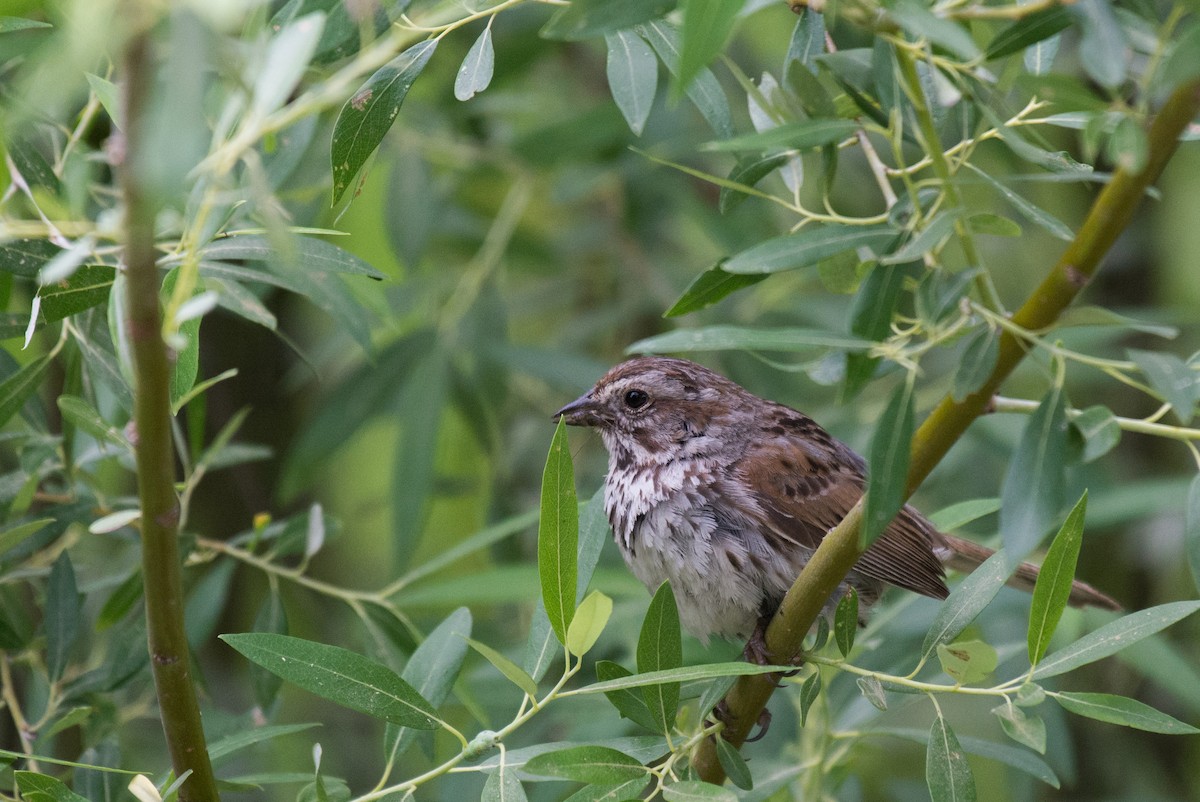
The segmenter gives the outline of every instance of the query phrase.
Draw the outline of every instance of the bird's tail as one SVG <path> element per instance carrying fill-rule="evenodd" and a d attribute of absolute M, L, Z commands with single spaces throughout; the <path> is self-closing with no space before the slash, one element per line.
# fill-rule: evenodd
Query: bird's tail
<path fill-rule="evenodd" d="M 971 541 L 945 534 L 941 534 L 943 549 L 938 549 L 938 555 L 946 567 L 963 572 L 971 572 L 993 554 L 993 550 Z M 1121 606 L 1116 600 L 1085 583 L 1074 580 L 1068 601 L 1071 606 L 1078 607 L 1092 606 L 1112 610 L 1121 610 Z M 1008 585 L 1028 592 L 1032 592 L 1041 568 L 1028 562 L 1022 562 L 1007 582 Z"/>

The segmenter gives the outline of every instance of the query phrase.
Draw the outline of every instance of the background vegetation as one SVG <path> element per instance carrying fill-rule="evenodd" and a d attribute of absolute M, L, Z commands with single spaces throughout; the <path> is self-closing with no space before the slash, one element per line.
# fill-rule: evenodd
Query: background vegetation
<path fill-rule="evenodd" d="M 420 2 L 17 2 L 0 17 L 0 122 L 7 173 L 0 202 L 0 424 L 0 679 L 5 799 L 211 798 L 184 688 L 194 683 L 215 775 L 227 798 L 352 798 L 626 799 L 660 788 L 667 799 L 1184 799 L 1199 785 L 1200 655 L 1194 612 L 1200 569 L 1200 454 L 1197 450 L 1200 156 L 1194 145 L 1200 25 L 1185 3 L 836 2 L 822 10 L 743 0 L 464 4 Z M 1033 600 L 1004 588 L 998 563 L 941 603 L 890 593 L 868 627 L 818 632 L 807 667 L 774 696 L 767 740 L 705 760 L 706 710 L 727 689 L 741 645 L 679 639 L 667 590 L 650 596 L 621 566 L 596 503 L 582 506 L 577 566 L 548 557 L 573 554 L 574 488 L 587 500 L 600 485 L 606 458 L 595 435 L 554 439 L 550 415 L 630 350 L 685 353 L 813 417 L 872 459 L 876 519 L 904 496 L 907 449 L 872 450 L 873 438 L 905 441 L 944 395 L 971 402 L 1006 347 L 1029 355 L 914 498 L 943 525 L 1021 555 L 1053 542 L 1052 560 L 1120 599 L 1133 616 L 1065 610 L 1051 582 Z M 1009 319 L 1047 275 L 1085 279 L 1055 261 L 1124 231 L 1079 299 L 1052 328 Z M 665 685 L 620 678 L 683 665 Z M 1101 220 L 1084 218 L 1100 197 L 1118 198 Z"/>

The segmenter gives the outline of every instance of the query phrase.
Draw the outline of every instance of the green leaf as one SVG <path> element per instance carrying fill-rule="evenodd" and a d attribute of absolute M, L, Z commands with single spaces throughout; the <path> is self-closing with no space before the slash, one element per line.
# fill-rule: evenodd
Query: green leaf
<path fill-rule="evenodd" d="M 470 611 L 464 607 L 459 607 L 434 628 L 413 652 L 400 676 L 436 709 L 444 703 L 460 673 L 467 651 L 473 623 Z M 416 736 L 416 730 L 389 724 L 385 741 L 385 754 L 394 759 L 404 752 Z"/>
<path fill-rule="evenodd" d="M 267 594 L 255 618 L 254 631 L 283 635 L 287 635 L 289 631 L 286 613 L 279 594 L 273 587 Z M 251 682 L 256 702 L 262 710 L 271 710 L 282 684 L 282 678 L 256 664 L 251 667 Z"/>
<path fill-rule="evenodd" d="M 368 158 L 375 150 L 393 123 L 408 92 L 437 47 L 438 39 L 427 39 L 407 49 L 372 75 L 342 107 L 335 122 L 330 154 L 333 176 L 333 204 L 336 205 Z"/>
<path fill-rule="evenodd" d="M 1000 500 L 996 498 L 983 498 L 969 500 L 950 505 L 928 516 L 929 521 L 940 531 L 952 531 L 960 528 L 972 522 L 997 512 L 1000 508 Z"/>
<path fill-rule="evenodd" d="M 887 267 L 876 266 L 869 272 L 859 288 L 851 310 L 850 331 L 855 335 L 873 341 L 883 340 L 890 332 L 892 320 L 899 301 L 906 277 L 910 275 L 909 266 L 899 266 Z M 847 355 L 843 399 L 853 399 L 873 377 L 879 358 L 863 353 L 852 353 Z"/>
<path fill-rule="evenodd" d="M 1069 7 L 1068 12 L 1079 22 L 1082 29 L 1082 36 L 1078 49 L 1080 61 L 1086 73 L 1101 86 L 1111 90 L 1120 86 L 1126 78 L 1130 52 L 1124 30 L 1108 0 L 1081 0 Z"/>
<path fill-rule="evenodd" d="M 1107 453 L 1118 444 L 1121 436 L 1121 428 L 1112 411 L 1103 405 L 1095 405 L 1084 410 L 1072 419 L 1071 423 L 1085 443 L 1082 458 L 1085 463 L 1093 461 Z"/>
<path fill-rule="evenodd" d="M 615 784 L 647 777 L 647 771 L 639 760 L 615 749 L 602 746 L 579 746 L 536 755 L 524 763 L 523 771 L 535 775 L 553 777 L 591 784 Z"/>
<path fill-rule="evenodd" d="M 639 36 L 628 30 L 621 30 L 605 36 L 607 47 L 606 74 L 612 97 L 634 134 L 640 136 L 652 107 L 657 90 L 658 72 L 657 60 L 648 44 Z"/>
<path fill-rule="evenodd" d="M 998 661 L 996 650 L 985 642 L 978 640 L 971 640 L 948 644 L 937 644 L 937 655 L 943 670 L 958 684 L 968 684 L 980 681 L 992 673 L 996 668 Z"/>
<path fill-rule="evenodd" d="M 665 683 L 677 684 L 722 677 L 731 677 L 783 672 L 794 670 L 795 666 L 760 666 L 743 662 L 726 662 L 676 668 L 657 671 L 644 671 L 639 668 L 639 673 L 619 678 L 598 682 L 570 692 L 571 694 L 585 695 L 637 687 L 644 687 Z"/>
<path fill-rule="evenodd" d="M 503 764 L 496 770 L 488 773 L 481 795 L 480 802 L 526 802 L 527 797 L 514 769 Z"/>
<path fill-rule="evenodd" d="M 480 654 L 509 680 L 531 698 L 537 698 L 537 685 L 525 671 L 504 655 L 488 645 L 467 637 L 467 643 Z"/>
<path fill-rule="evenodd" d="M 948 643 L 961 634 L 991 601 L 1005 583 L 1010 573 L 1003 551 L 999 551 L 986 560 L 953 589 L 950 595 L 942 604 L 927 633 L 922 646 L 922 660 L 927 659 L 936 647 Z"/>
<path fill-rule="evenodd" d="M 1019 707 L 1007 703 L 996 706 L 991 712 L 998 718 L 1002 729 L 1009 738 L 1036 751 L 1041 754 L 1045 754 L 1046 742 L 1046 729 L 1044 721 L 1039 716 L 1027 714 Z"/>
<path fill-rule="evenodd" d="M 814 671 L 804 682 L 801 688 L 800 697 L 800 719 L 801 727 L 806 726 L 807 716 L 813 704 L 819 696 L 822 688 L 822 682 L 819 671 Z"/>
<path fill-rule="evenodd" d="M 541 31 L 542 36 L 549 39 L 582 40 L 613 33 L 662 16 L 675 7 L 677 0 L 576 0 L 555 13 Z"/>
<path fill-rule="evenodd" d="M 567 632 L 566 645 L 572 654 L 581 657 L 589 651 L 598 639 L 611 616 L 613 604 L 612 599 L 599 591 L 592 591 L 578 606 Z"/>
<path fill-rule="evenodd" d="M 667 318 L 679 316 L 710 307 L 735 291 L 755 284 L 765 279 L 767 275 L 742 275 L 726 272 L 722 267 L 722 262 L 718 264 L 696 277 L 679 298 L 662 316 Z"/>
<path fill-rule="evenodd" d="M 494 69 L 494 50 L 490 25 L 488 25 L 470 48 L 457 74 L 453 91 L 457 100 L 466 101 L 487 88 L 492 80 Z"/>
<path fill-rule="evenodd" d="M 445 351 L 435 346 L 418 362 L 410 373 L 400 379 L 401 389 L 398 407 L 402 412 L 401 441 L 394 455 L 394 466 L 391 481 L 392 526 L 399 544 L 396 552 L 399 564 L 417 549 L 425 525 L 426 517 L 435 489 L 435 472 L 439 441 L 447 403 L 449 375 L 449 365 Z"/>
<path fill-rule="evenodd" d="M 279 108 L 297 86 L 315 51 L 324 28 L 325 16 L 319 13 L 312 13 L 292 20 L 281 28 L 270 41 L 264 62 L 255 73 L 256 77 L 251 100 L 251 114 L 256 117 L 262 117 Z"/>
<path fill-rule="evenodd" d="M 784 124 L 759 132 L 751 133 L 706 144 L 702 149 L 716 151 L 764 150 L 781 148 L 798 151 L 812 149 L 835 144 L 855 134 L 859 127 L 857 121 L 842 119 L 811 119 L 800 122 Z"/>
<path fill-rule="evenodd" d="M 1073 240 L 1074 235 L 1071 229 L 1067 225 L 1014 191 L 1002 184 L 987 173 L 970 164 L 966 164 L 972 171 L 1016 208 L 1019 213 L 1031 222 L 1040 227 L 1059 239 L 1069 242 Z"/>
<path fill-rule="evenodd" d="M 675 598 L 669 583 L 664 582 L 655 593 L 647 610 L 639 638 L 637 650 L 638 674 L 676 669 L 682 665 L 682 647 L 679 618 Z M 660 684 L 648 686 L 643 689 L 643 696 L 660 732 L 669 732 L 674 724 L 679 701 L 680 682 L 665 682 Z"/>
<path fill-rule="evenodd" d="M 973 802 L 976 798 L 975 782 L 966 755 L 954 733 L 940 713 L 930 729 L 926 760 L 926 780 L 933 802 Z"/>
<path fill-rule="evenodd" d="M 813 329 L 781 328 L 755 329 L 724 325 L 690 329 L 683 329 L 640 340 L 627 347 L 629 353 L 653 353 L 734 350 L 757 350 L 790 352 L 829 348 L 851 350 L 864 350 L 870 347 L 871 342 L 848 335 Z"/>
<path fill-rule="evenodd" d="M 744 0 L 682 0 L 681 50 L 678 69 L 676 98 L 682 94 L 682 89 L 688 86 L 700 71 L 722 52 Z"/>
<path fill-rule="evenodd" d="M 25 278 L 36 279 L 43 267 L 64 250 L 45 239 L 15 239 L 0 245 L 0 271 Z"/>
<path fill-rule="evenodd" d="M 67 395 L 59 395 L 56 400 L 57 405 L 64 418 L 77 428 L 101 443 L 107 442 L 118 447 L 127 452 L 132 453 L 131 445 L 121 432 L 106 422 L 95 408 L 84 399 L 77 396 Z"/>
<path fill-rule="evenodd" d="M 684 780 L 665 786 L 662 791 L 663 798 L 668 802 L 737 802 L 738 796 L 733 791 L 714 784 L 696 780 Z"/>
<path fill-rule="evenodd" d="M 787 153 L 772 152 L 761 154 L 753 154 L 741 158 L 730 173 L 727 180 L 732 184 L 754 187 L 760 181 L 793 158 Z M 749 197 L 747 193 L 729 185 L 721 185 L 718 208 L 724 215 Z"/>
<path fill-rule="evenodd" d="M 1004 763 L 1056 788 L 1060 786 L 1058 778 L 1045 762 L 1027 750 L 1010 745 L 963 735 L 960 740 L 961 747 L 968 753 Z M 886 734 L 919 743 L 929 743 L 929 732 L 923 729 L 897 727 L 872 729 L 871 734 Z"/>
<path fill-rule="evenodd" d="M 68 279 L 43 286 L 39 292 L 42 301 L 41 312 L 46 322 L 54 322 L 76 314 L 86 309 L 105 303 L 115 279 L 116 272 L 114 268 L 102 265 L 81 265 Z"/>
<path fill-rule="evenodd" d="M 1066 519 L 1053 541 L 1043 562 L 1033 591 L 1028 630 L 1028 652 L 1031 665 L 1036 665 L 1044 655 L 1063 612 L 1067 605 L 1073 582 L 1082 539 L 1087 500 L 1086 490 Z"/>
<path fill-rule="evenodd" d="M 0 426 L 7 422 L 37 390 L 43 379 L 51 361 L 49 356 L 44 356 L 24 366 L 18 371 L 0 383 Z"/>
<path fill-rule="evenodd" d="M 1046 40 L 1062 31 L 1071 24 L 1071 18 L 1065 7 L 1056 5 L 1021 18 L 997 34 L 988 45 L 985 57 L 989 61 L 1019 52 L 1036 43 Z"/>
<path fill-rule="evenodd" d="M 973 60 L 979 58 L 981 54 L 967 29 L 952 21 L 935 15 L 922 6 L 912 0 L 904 0 L 888 10 L 889 14 L 904 30 L 914 37 L 927 39 L 928 41 L 965 60 Z"/>
<path fill-rule="evenodd" d="M 1006 474 L 1001 495 L 1000 530 L 1010 567 L 1014 567 L 1039 544 L 1065 502 L 1065 472 L 1068 432 L 1062 386 L 1056 386 L 1050 388 L 1038 407 L 1027 422 Z"/>
<path fill-rule="evenodd" d="M 725 138 L 732 136 L 732 119 L 727 99 L 719 83 L 710 70 L 703 68 L 685 88 L 685 92 L 716 134 Z M 679 31 L 672 25 L 662 20 L 654 20 L 637 26 L 636 31 L 648 42 L 671 73 L 677 74 L 680 55 Z"/>
<path fill-rule="evenodd" d="M 542 478 L 541 498 L 538 540 L 538 563 L 543 603 L 553 630 L 559 641 L 565 644 L 568 629 L 575 611 L 577 579 L 578 511 L 573 470 L 564 420 L 560 418 L 553 437 Z"/>
<path fill-rule="evenodd" d="M 410 685 L 385 666 L 356 653 L 337 647 L 283 635 L 264 633 L 225 634 L 219 637 L 248 659 L 300 687 L 335 703 L 388 721 L 417 729 L 433 729 L 437 727 L 435 710 Z"/>
<path fill-rule="evenodd" d="M 728 778 L 736 786 L 744 790 L 751 790 L 753 786 L 753 778 L 744 758 L 731 744 L 722 737 L 717 736 L 714 740 L 718 759 Z"/>
<path fill-rule="evenodd" d="M 864 550 L 882 535 L 891 521 L 904 505 L 908 469 L 914 428 L 913 389 L 913 375 L 909 374 L 906 381 L 898 386 L 879 420 L 873 436 L 869 453 L 869 475 L 859 540 L 859 550 Z"/>
<path fill-rule="evenodd" d="M 237 755 L 256 743 L 270 741 L 309 730 L 321 725 L 317 723 L 297 723 L 293 724 L 257 726 L 237 731 L 208 745 L 209 759 L 216 763 L 229 756 Z"/>
<path fill-rule="evenodd" d="M 852 650 L 859 623 L 858 610 L 858 596 L 854 588 L 849 588 L 837 604 L 834 621 L 834 637 L 838 648 L 843 657 L 848 657 Z"/>
<path fill-rule="evenodd" d="M 1196 476 L 1192 481 L 1186 497 L 1186 506 L 1184 514 L 1184 532 L 1185 548 L 1194 583 L 1200 590 L 1200 476 Z"/>
<path fill-rule="evenodd" d="M 808 228 L 795 233 L 767 240 L 729 258 L 721 267 L 728 273 L 745 274 L 771 273 L 811 266 L 832 256 L 865 247 L 877 251 L 888 246 L 896 237 L 896 232 L 888 226 L 855 226 L 839 224 L 828 224 L 819 228 Z"/>
<path fill-rule="evenodd" d="M 77 637 L 81 610 L 81 599 L 77 588 L 74 571 L 68 553 L 64 550 L 53 564 L 47 581 L 46 590 L 45 612 L 43 626 L 46 636 L 46 668 L 50 681 L 56 681 L 61 678 L 69 661 L 71 650 Z"/>
<path fill-rule="evenodd" d="M 945 239 L 954 232 L 955 226 L 964 213 L 965 209 L 952 209 L 937 213 L 921 230 L 917 232 L 901 247 L 894 252 L 880 259 L 880 264 L 890 265 L 906 263 L 920 259 L 940 247 Z"/>
<path fill-rule="evenodd" d="M 14 777 L 21 794 L 21 798 L 27 802 L 88 802 L 85 798 L 73 792 L 61 781 L 43 774 L 27 771 L 15 771 Z"/>
<path fill-rule="evenodd" d="M 652 732 L 657 732 L 659 728 L 641 693 L 629 688 L 620 688 L 604 692 L 606 698 L 618 711 L 621 716 L 634 722 Z M 621 665 L 607 660 L 597 661 L 595 668 L 597 679 L 602 682 L 626 679 L 635 676 Z"/>
<path fill-rule="evenodd" d="M 1129 349 L 1128 354 L 1130 359 L 1135 362 L 1157 394 L 1170 405 L 1176 416 L 1184 426 L 1188 425 L 1193 418 L 1197 401 L 1197 392 L 1200 388 L 1200 374 L 1195 371 L 1173 354 Z"/>
<path fill-rule="evenodd" d="M 972 232 L 987 235 L 1009 237 L 1019 237 L 1022 233 L 1022 228 L 1018 223 L 1006 217 L 996 214 L 984 212 L 971 214 L 967 219 L 967 223 Z"/>
<path fill-rule="evenodd" d="M 0 531 L 0 556 L 15 547 L 50 524 L 55 522 L 56 518 L 43 518 L 35 520 L 18 523 Z"/>
<path fill-rule="evenodd" d="M 1031 678 L 1036 680 L 1061 674 L 1116 653 L 1200 610 L 1200 601 L 1182 601 L 1157 606 L 1130 614 L 1114 620 L 1043 659 L 1034 671 Z"/>
<path fill-rule="evenodd" d="M 54 27 L 49 23 L 25 18 L 10 16 L 0 16 L 0 33 L 4 33 L 23 30 Z"/>
<path fill-rule="evenodd" d="M 1106 693 L 1059 692 L 1051 695 L 1062 707 L 1070 712 L 1098 720 L 1146 731 L 1165 734 L 1200 734 L 1200 728 L 1182 722 L 1167 714 L 1134 699 Z"/>
<path fill-rule="evenodd" d="M 310 236 L 293 236 L 286 240 L 286 247 L 281 255 L 305 271 L 367 276 L 382 281 L 386 276 L 362 259 L 330 242 Z M 204 250 L 205 260 L 241 260 L 261 262 L 272 264 L 280 261 L 281 248 L 268 237 L 259 235 L 240 235 L 217 240 Z M 249 273 L 250 280 L 270 283 L 270 278 Z M 286 289 L 292 289 L 288 284 L 279 284 Z M 236 276 L 242 279 L 246 274 Z"/>

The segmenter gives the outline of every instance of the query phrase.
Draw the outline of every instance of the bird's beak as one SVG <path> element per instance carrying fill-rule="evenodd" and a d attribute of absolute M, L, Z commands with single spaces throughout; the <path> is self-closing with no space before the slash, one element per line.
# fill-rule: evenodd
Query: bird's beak
<path fill-rule="evenodd" d="M 597 413 L 597 407 L 590 391 L 558 410 L 552 417 L 556 420 L 562 417 L 568 425 L 579 426 L 589 426 L 596 425 L 599 421 Z"/>

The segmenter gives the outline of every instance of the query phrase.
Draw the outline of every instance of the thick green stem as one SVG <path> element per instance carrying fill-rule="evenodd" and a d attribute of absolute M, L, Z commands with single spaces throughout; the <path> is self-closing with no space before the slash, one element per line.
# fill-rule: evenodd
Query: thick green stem
<path fill-rule="evenodd" d="M 159 281 L 154 243 L 155 205 L 141 180 L 145 172 L 145 108 L 153 71 L 149 35 L 144 29 L 130 37 L 125 50 L 123 68 L 125 123 L 125 160 L 120 172 L 125 211 L 125 275 L 127 316 L 123 322 L 131 344 L 135 382 L 136 461 L 141 512 L 142 557 L 149 651 L 166 741 L 176 776 L 191 772 L 179 791 L 181 801 L 206 802 L 219 799 L 206 745 L 199 708 L 191 676 L 190 656 L 184 628 L 181 562 L 178 544 L 179 503 L 174 488 L 175 469 L 171 436 L 169 384 L 170 365 L 163 336 L 159 300 Z"/>
<path fill-rule="evenodd" d="M 1144 169 L 1136 175 L 1119 169 L 1096 199 L 1073 242 L 1013 318 L 1013 322 L 1028 330 L 1039 330 L 1051 325 L 1088 282 L 1105 254 L 1128 223 L 1148 187 L 1159 177 L 1186 127 L 1200 112 L 1200 78 L 1176 88 L 1148 131 L 1149 155 Z M 825 538 L 784 599 L 767 632 L 767 648 L 780 662 L 799 653 L 801 643 L 827 600 L 858 558 L 858 532 L 862 506 L 861 501 Z M 933 411 L 914 436 L 907 486 L 910 495 L 973 421 L 987 410 L 993 394 L 1025 355 L 1023 344 L 1007 331 L 1001 335 L 999 360 L 982 389 L 959 403 L 947 396 Z M 725 699 L 730 718 L 724 735 L 736 748 L 741 746 L 776 686 L 762 675 L 739 678 Z M 693 764 L 704 781 L 721 783 L 725 776 L 711 739 L 698 748 Z"/>

